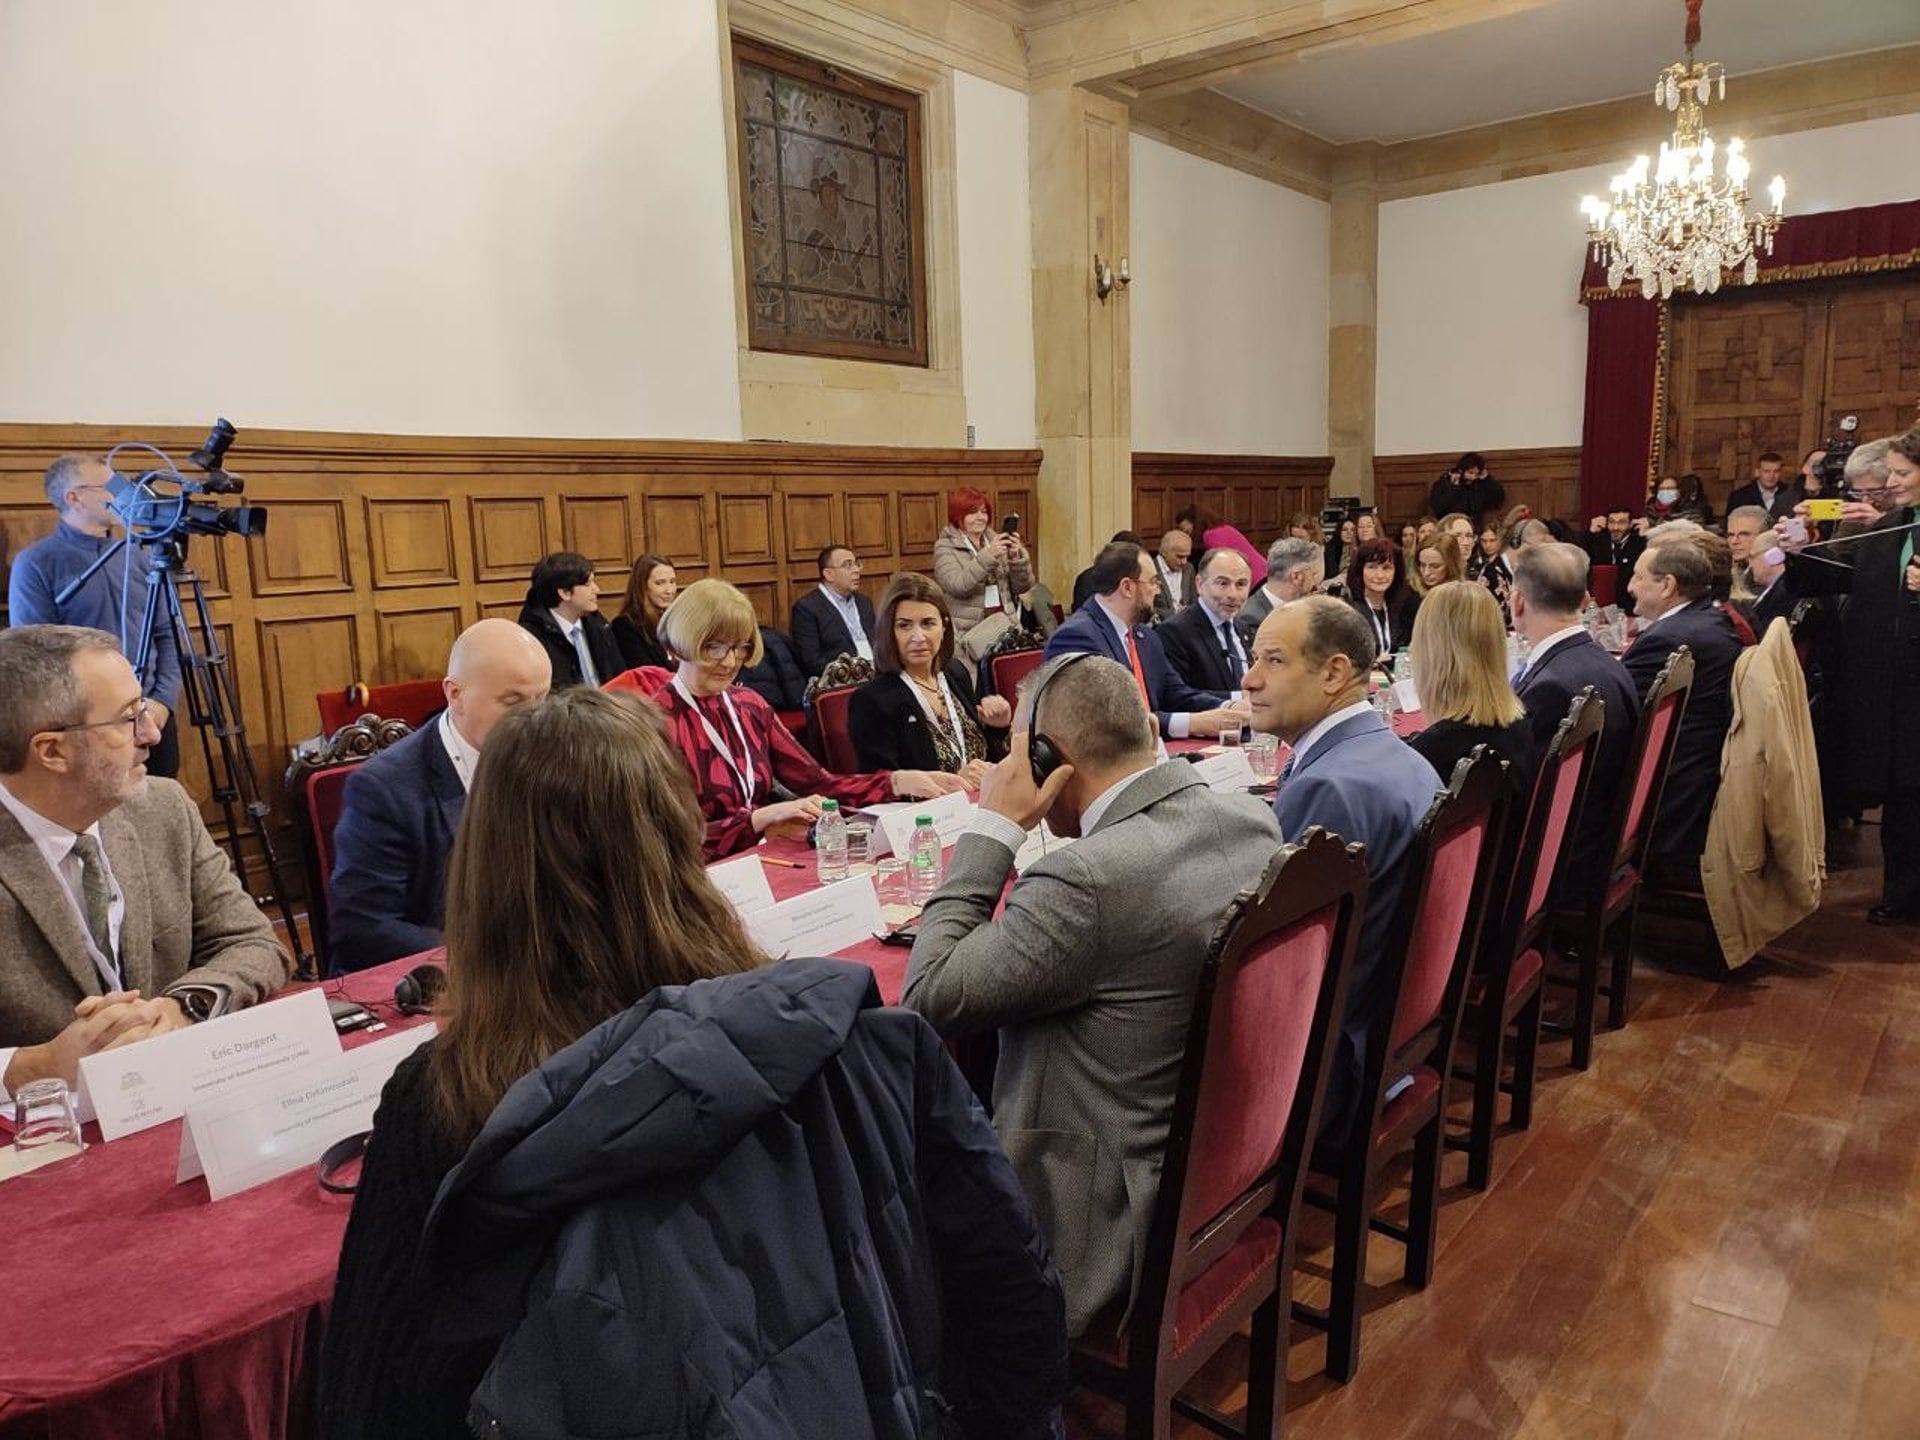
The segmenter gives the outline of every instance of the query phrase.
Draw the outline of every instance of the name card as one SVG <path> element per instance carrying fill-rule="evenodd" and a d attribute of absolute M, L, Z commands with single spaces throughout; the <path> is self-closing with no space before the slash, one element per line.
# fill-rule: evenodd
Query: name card
<path fill-rule="evenodd" d="M 1243 792 L 1258 783 L 1244 747 L 1230 747 L 1215 755 L 1194 763 L 1191 768 L 1213 790 L 1219 792 Z"/>
<path fill-rule="evenodd" d="M 873 807 L 878 823 L 874 833 L 875 857 L 889 853 L 905 857 L 909 854 L 911 837 L 919 817 L 924 815 L 931 819 L 943 849 L 951 846 L 967 828 L 976 814 L 976 807 L 968 792 L 958 791 L 933 800 Z M 884 835 L 886 844 L 882 849 L 878 844 Z"/>
<path fill-rule="evenodd" d="M 1420 712 L 1421 706 L 1413 679 L 1406 679 L 1393 682 L 1393 698 L 1396 710 L 1406 714 L 1414 714 Z"/>
<path fill-rule="evenodd" d="M 1014 864 L 1017 873 L 1024 873 L 1028 867 L 1046 855 L 1065 849 L 1074 843 L 1074 838 L 1055 835 L 1043 820 L 1040 825 L 1029 831 L 1025 841 L 1015 855 Z"/>
<path fill-rule="evenodd" d="M 811 892 L 782 901 L 743 917 L 749 936 L 762 951 L 776 959 L 791 956 L 830 956 L 876 936 L 885 928 L 872 877 L 864 875 L 823 886 Z"/>
<path fill-rule="evenodd" d="M 331 1143 L 370 1128 L 382 1089 L 400 1062 L 435 1033 L 435 1025 L 419 1026 L 280 1076 L 271 1081 L 190 1105 L 186 1111 L 175 1183 L 206 1175 L 211 1199 L 216 1201 L 316 1163 Z"/>
<path fill-rule="evenodd" d="M 741 917 L 775 904 L 765 869 L 757 854 L 751 853 L 744 856 L 707 866 L 708 876 Z"/>
<path fill-rule="evenodd" d="M 257 1086 L 342 1052 L 323 992 L 317 987 L 130 1045 L 84 1057 L 78 1062 L 82 1093 L 90 1099 L 105 1140 L 114 1140 L 181 1116 L 188 1107 L 237 1088 Z"/>

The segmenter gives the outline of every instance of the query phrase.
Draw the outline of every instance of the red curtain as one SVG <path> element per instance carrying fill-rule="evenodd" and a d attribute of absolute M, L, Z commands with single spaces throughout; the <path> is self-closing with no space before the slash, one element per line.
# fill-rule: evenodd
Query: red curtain
<path fill-rule="evenodd" d="M 1601 514 L 1608 505 L 1641 508 L 1655 467 L 1655 428 L 1662 403 L 1666 345 L 1665 308 L 1661 301 L 1644 299 L 1637 288 L 1609 291 L 1604 266 L 1589 256 L 1582 279 L 1582 299 L 1589 309 L 1589 335 L 1580 487 L 1583 515 Z M 1920 267 L 1920 200 L 1791 217 L 1781 225 L 1772 254 L 1762 257 L 1756 284 L 1890 272 Z"/>

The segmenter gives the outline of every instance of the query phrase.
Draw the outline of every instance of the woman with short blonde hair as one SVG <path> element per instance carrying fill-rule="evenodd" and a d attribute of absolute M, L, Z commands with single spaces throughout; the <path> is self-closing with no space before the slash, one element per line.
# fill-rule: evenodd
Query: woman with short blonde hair
<path fill-rule="evenodd" d="M 899 769 L 844 776 L 826 769 L 800 745 L 762 696 L 735 683 L 743 668 L 759 663 L 764 650 L 751 600 L 733 585 L 709 577 L 686 587 L 661 619 L 660 635 L 678 668 L 646 667 L 626 672 L 604 687 L 610 690 L 635 690 L 649 696 L 666 711 L 670 731 L 691 769 L 695 794 L 706 823 L 705 854 L 710 861 L 750 848 L 765 834 L 799 839 L 822 812 L 822 801 L 830 798 L 843 807 L 863 806 L 895 798 L 928 799 L 964 788 L 959 776 L 924 770 Z M 775 783 L 798 798 L 773 799 Z"/>
<path fill-rule="evenodd" d="M 1468 581 L 1449 581 L 1430 590 L 1413 621 L 1411 661 L 1415 690 L 1427 727 L 1409 742 L 1434 765 L 1443 780 L 1449 779 L 1455 764 L 1476 746 L 1485 744 L 1508 763 L 1508 784 L 1515 798 L 1530 794 L 1538 757 L 1522 704 L 1512 690 L 1506 670 L 1506 632 L 1497 602 L 1484 586 Z"/>

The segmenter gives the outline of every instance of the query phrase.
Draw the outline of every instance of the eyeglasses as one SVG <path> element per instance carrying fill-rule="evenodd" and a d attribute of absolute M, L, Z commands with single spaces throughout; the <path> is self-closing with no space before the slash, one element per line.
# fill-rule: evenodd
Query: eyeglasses
<path fill-rule="evenodd" d="M 725 642 L 713 641 L 702 645 L 700 649 L 700 658 L 707 663 L 718 664 L 725 662 L 730 656 L 736 656 L 744 663 L 751 655 L 753 648 L 752 642 L 734 644 Z"/>
<path fill-rule="evenodd" d="M 137 735 L 141 726 L 149 717 L 149 701 L 144 698 L 135 703 L 132 713 L 104 720 L 71 724 L 51 728 L 60 732 L 67 732 L 99 728 L 108 728 L 124 725 L 130 726 L 132 734 Z"/>

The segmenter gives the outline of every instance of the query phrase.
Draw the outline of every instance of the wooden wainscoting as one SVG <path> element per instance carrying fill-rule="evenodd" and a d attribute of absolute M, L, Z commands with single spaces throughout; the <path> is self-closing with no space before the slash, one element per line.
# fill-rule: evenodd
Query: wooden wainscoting
<path fill-rule="evenodd" d="M 1484 451 L 1490 471 L 1504 486 L 1507 507 L 1525 503 L 1541 519 L 1559 518 L 1585 524 L 1578 507 L 1579 446 Z M 1389 521 L 1398 524 L 1425 515 L 1432 483 L 1459 460 L 1457 452 L 1376 456 L 1374 463 L 1376 501 L 1379 512 Z"/>
<path fill-rule="evenodd" d="M 1152 547 L 1180 510 L 1196 502 L 1241 529 L 1256 545 L 1263 546 L 1280 536 L 1293 512 L 1317 513 L 1325 499 L 1332 462 L 1330 455 L 1305 457 L 1137 452 L 1132 456 L 1134 528 Z"/>
<path fill-rule="evenodd" d="M 762 621 L 786 629 L 792 599 L 816 581 L 815 554 L 828 543 L 848 543 L 864 561 L 863 586 L 876 597 L 898 569 L 928 569 L 951 488 L 969 484 L 991 495 L 995 514 L 1018 510 L 1035 544 L 1038 451 L 929 450 L 682 442 L 449 438 L 243 430 L 227 459 L 247 481 L 245 502 L 269 507 L 268 533 L 254 540 L 195 538 L 189 556 L 205 580 L 214 620 L 231 656 L 256 771 L 284 824 L 279 788 L 290 745 L 319 729 L 314 694 L 359 680 L 378 683 L 439 676 L 454 636 L 479 617 L 518 615 L 532 565 L 546 552 L 571 548 L 592 559 L 613 616 L 634 557 L 655 549 L 674 561 L 683 584 L 707 574 L 728 578 L 750 595 Z M 0 424 L 0 574 L 23 547 L 52 529 L 55 518 L 42 493 L 42 471 L 66 450 L 96 453 L 133 436 L 160 445 L 181 465 L 205 435 L 196 429 Z M 209 792 L 197 738 L 183 734 L 184 782 L 204 801 Z"/>

